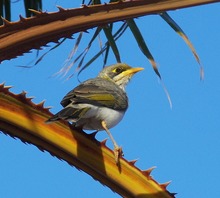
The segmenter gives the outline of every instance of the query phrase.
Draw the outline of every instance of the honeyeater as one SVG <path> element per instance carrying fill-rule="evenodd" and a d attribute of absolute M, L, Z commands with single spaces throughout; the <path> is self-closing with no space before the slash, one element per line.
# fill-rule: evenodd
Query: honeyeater
<path fill-rule="evenodd" d="M 98 75 L 97 77 L 85 81 L 80 84 L 72 90 L 62 99 L 61 104 L 64 108 L 46 121 L 47 123 L 56 121 L 62 119 L 70 122 L 76 127 L 87 130 L 105 130 L 113 143 L 116 162 L 118 164 L 119 157 L 122 153 L 121 148 L 117 144 L 110 132 L 109 129 L 113 127 L 119 123 L 123 117 L 128 107 L 128 98 L 125 89 L 125 87 L 133 75 L 144 69 L 139 67 L 135 68 L 123 63 L 119 63 L 109 66 L 105 67 Z"/>

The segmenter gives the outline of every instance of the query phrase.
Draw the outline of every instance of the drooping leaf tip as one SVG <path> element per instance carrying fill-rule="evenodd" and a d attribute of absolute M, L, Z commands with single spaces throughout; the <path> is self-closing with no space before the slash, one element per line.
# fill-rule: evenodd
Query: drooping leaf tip
<path fill-rule="evenodd" d="M 200 80 L 203 81 L 204 79 L 204 74 L 205 76 L 204 69 L 202 66 L 200 69 Z"/>

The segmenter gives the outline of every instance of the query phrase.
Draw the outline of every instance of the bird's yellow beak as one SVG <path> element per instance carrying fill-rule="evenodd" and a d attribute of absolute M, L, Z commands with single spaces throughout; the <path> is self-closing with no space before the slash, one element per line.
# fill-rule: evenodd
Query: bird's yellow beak
<path fill-rule="evenodd" d="M 123 72 L 122 71 L 123 76 L 133 75 L 134 74 L 140 71 L 144 70 L 144 68 L 139 67 L 137 68 L 132 68 L 127 70 Z"/>
<path fill-rule="evenodd" d="M 115 77 L 114 79 L 116 82 L 124 78 L 124 77 L 128 77 L 129 76 L 130 77 L 134 75 L 136 73 L 140 71 L 144 70 L 144 68 L 139 67 L 137 68 L 131 68 L 124 71 Z"/>

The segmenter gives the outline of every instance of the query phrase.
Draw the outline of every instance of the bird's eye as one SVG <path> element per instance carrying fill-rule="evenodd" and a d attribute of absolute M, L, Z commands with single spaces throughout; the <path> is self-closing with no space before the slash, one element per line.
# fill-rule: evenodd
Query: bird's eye
<path fill-rule="evenodd" d="M 115 68 L 113 71 L 113 72 L 118 73 L 120 73 L 124 70 L 122 68 L 118 67 L 119 68 Z"/>

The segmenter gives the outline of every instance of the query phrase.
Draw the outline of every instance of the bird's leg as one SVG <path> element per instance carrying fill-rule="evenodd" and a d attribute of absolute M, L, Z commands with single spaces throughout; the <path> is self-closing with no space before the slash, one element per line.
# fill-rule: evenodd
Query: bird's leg
<path fill-rule="evenodd" d="M 119 157 L 123 155 L 122 148 L 118 146 L 112 135 L 108 129 L 106 125 L 106 122 L 104 121 L 102 121 L 101 124 L 104 129 L 110 138 L 113 143 L 114 147 L 114 152 L 116 164 L 120 163 L 119 162 Z"/>

